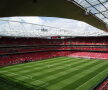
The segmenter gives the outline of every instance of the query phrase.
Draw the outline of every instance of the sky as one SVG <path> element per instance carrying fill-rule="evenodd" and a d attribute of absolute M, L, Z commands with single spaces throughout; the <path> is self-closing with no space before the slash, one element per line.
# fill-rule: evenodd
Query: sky
<path fill-rule="evenodd" d="M 63 36 L 86 36 L 90 35 L 88 36 L 103 35 L 108 35 L 108 33 L 107 33 L 92 26 L 84 22 L 70 19 L 59 18 L 53 17 L 40 17 L 36 16 L 34 17 L 10 17 L 0 18 L 0 36 L 18 36 L 33 37 L 50 36 L 54 36 L 58 35 Z M 29 23 L 40 24 L 38 25 L 34 25 L 18 23 L 20 22 L 25 22 Z M 44 32 L 40 30 L 43 28 L 44 28 L 48 30 L 47 32 Z M 2 21 L 2 20 L 19 21 L 19 22 L 14 22 Z M 39 26 L 39 25 L 46 25 L 44 26 Z M 47 26 L 51 26 L 52 27 L 47 27 Z"/>

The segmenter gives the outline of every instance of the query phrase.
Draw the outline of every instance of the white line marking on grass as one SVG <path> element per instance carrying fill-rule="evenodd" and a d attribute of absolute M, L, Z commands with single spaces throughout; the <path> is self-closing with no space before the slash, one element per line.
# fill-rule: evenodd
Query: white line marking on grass
<path fill-rule="evenodd" d="M 53 65 L 46 65 L 48 66 L 45 66 L 49 68 L 55 66 Z"/>
<path fill-rule="evenodd" d="M 0 73 L 4 73 L 8 71 L 0 71 Z"/>
<path fill-rule="evenodd" d="M 28 75 L 26 76 L 31 79 L 32 79 L 32 76 Z"/>
<path fill-rule="evenodd" d="M 50 65 L 46 65 L 42 67 L 33 68 L 33 70 L 30 71 L 35 71 L 35 70 L 42 69 L 42 68 L 46 68 L 47 67 L 47 68 L 53 67 L 53 66 L 58 65 L 59 63 L 55 63 L 52 65 L 49 63 Z M 62 60 L 65 60 L 64 62 L 67 62 L 67 61 L 70 62 L 70 61 L 67 60 L 67 59 L 62 59 Z M 24 71 L 19 71 L 20 73 L 23 73 Z M 25 72 L 29 72 L 28 70 L 25 70 Z M 33 67 L 33 66 L 30 66 Z M 67 60 L 67 61 L 66 60 Z"/>
<path fill-rule="evenodd" d="M 28 65 L 24 65 L 23 69 L 24 68 L 30 67 L 28 68 L 36 66 L 36 64 L 34 63 L 31 64 L 27 66 Z M 14 67 L 10 69 L 10 71 L 13 70 L 17 70 L 21 69 L 19 66 L 18 67 Z M 44 64 L 49 64 L 55 62 L 54 60 L 50 62 L 44 62 L 46 63 Z M 61 57 L 60 60 L 67 60 L 69 58 L 62 59 Z M 40 63 L 38 64 L 37 65 L 42 65 L 45 63 Z M 39 62 L 35 62 L 37 63 Z M 33 64 L 33 65 L 32 66 L 32 64 Z"/>
<path fill-rule="evenodd" d="M 47 65 L 48 68 L 55 66 L 56 65 Z M 61 59 L 64 60 L 68 60 L 66 59 Z M 72 58 L 68 59 L 71 60 L 71 59 Z M 77 59 L 76 58 L 76 60 L 77 60 Z M 62 65 L 61 66 L 62 68 Z M 63 65 L 63 67 L 64 67 L 64 66 Z"/>
<path fill-rule="evenodd" d="M 37 86 L 36 89 L 44 88 L 44 87 L 49 85 L 49 84 L 43 81 L 39 80 L 34 80 L 36 81 L 32 82 L 32 84 Z M 38 86 L 38 85 L 42 84 L 41 86 Z M 37 84 L 35 84 L 35 83 L 36 83 Z"/>
<path fill-rule="evenodd" d="M 93 77 L 87 81 L 83 83 L 83 84 L 76 88 L 77 90 L 79 88 L 88 82 L 92 80 L 98 76 L 96 75 L 99 75 L 104 72 L 106 70 L 108 70 L 108 69 L 105 69 L 104 71 L 100 72 Z"/>
<path fill-rule="evenodd" d="M 35 80 L 32 78 L 33 77 L 29 75 L 25 76 L 14 73 L 6 71 L 2 71 L 2 72 L 6 72 L 10 74 L 7 75 L 10 76 L 16 75 L 21 77 L 16 77 L 16 79 L 20 81 L 24 81 L 24 79 L 28 79 L 27 78 L 32 80 L 34 81 L 30 83 L 33 85 L 35 85 L 39 87 L 34 87 L 37 89 L 44 88 L 44 87 L 49 85 L 49 84 L 43 81 L 39 80 Z M 40 84 L 42 86 L 38 86 Z M 1 71 L 0 70 L 0 72 L 1 72 Z M 29 83 L 28 82 L 28 84 L 29 84 Z"/>
<path fill-rule="evenodd" d="M 33 85 L 35 85 L 39 87 L 36 87 L 36 89 L 39 89 L 49 85 L 49 84 L 41 80 L 35 80 L 31 77 L 33 76 L 28 75 L 27 77 L 33 80 L 34 81 L 30 83 Z M 37 85 L 41 84 L 43 85 L 39 86 Z"/>

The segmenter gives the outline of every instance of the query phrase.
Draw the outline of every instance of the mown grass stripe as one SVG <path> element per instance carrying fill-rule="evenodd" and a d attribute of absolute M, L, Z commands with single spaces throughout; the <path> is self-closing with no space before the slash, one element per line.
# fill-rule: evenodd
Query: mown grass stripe
<path fill-rule="evenodd" d="M 73 67 L 72 67 L 69 69 L 68 70 L 61 72 L 62 74 L 64 72 L 64 76 L 68 74 L 73 73 L 82 68 L 83 68 L 89 64 L 92 64 L 96 62 L 88 62 L 86 63 L 80 64 L 78 65 L 83 65 L 83 67 L 80 66 L 74 67 L 78 69 L 73 69 Z M 59 77 L 58 78 L 56 77 L 55 79 L 59 79 L 60 76 L 59 75 L 60 73 L 56 73 Z M 62 78 L 62 77 L 61 76 L 61 78 Z"/>
<path fill-rule="evenodd" d="M 41 80 L 43 81 L 42 77 Z M 32 82 L 34 81 L 29 81 Z M 36 80 L 35 78 L 34 80 Z M 49 77 L 49 76 L 48 75 L 48 77 Z M 46 82 L 46 81 L 45 80 L 45 82 Z"/>
<path fill-rule="evenodd" d="M 59 64 L 59 62 L 62 62 L 60 61 L 59 60 L 53 63 L 49 63 L 42 65 L 37 65 L 39 66 L 35 65 L 30 66 L 32 67 L 28 67 L 22 68 L 26 70 L 25 71 L 27 71 L 31 70 L 31 72 L 34 71 L 38 70 L 39 72 L 41 68 L 42 71 L 42 69 L 47 68 L 48 68 L 48 65 L 54 65 L 52 66 Z M 67 62 L 67 61 L 71 62 L 71 61 L 67 59 L 64 59 L 63 58 L 62 63 Z M 16 72 L 16 71 L 16 70 L 13 71 L 13 69 L 11 72 Z M 24 72 L 22 71 L 18 71 L 17 72 Z M 32 71 L 31 69 L 32 68 Z"/>
<path fill-rule="evenodd" d="M 59 64 L 64 61 L 60 60 L 61 59 L 57 59 L 58 62 L 59 60 L 61 61 L 57 63 L 57 62 L 53 62 L 51 67 L 47 68 L 46 68 L 48 64 L 44 64 L 44 62 L 42 61 L 48 61 L 46 60 L 41 61 L 43 62 L 43 65 L 37 67 L 31 65 L 36 65 L 35 64 L 33 61 L 34 64 L 32 64 L 30 65 L 33 67 L 22 69 L 21 68 L 22 72 L 27 71 L 24 69 L 26 69 L 30 72 L 26 73 L 22 73 L 18 72 L 19 73 L 12 71 L 14 72 L 8 72 L 7 68 L 6 70 L 2 70 L 4 69 L 0 68 L 1 73 L 0 75 L 1 77 L 1 74 L 6 75 L 6 79 L 9 74 L 9 78 L 13 80 L 13 81 L 17 81 L 19 83 L 24 84 L 30 87 L 32 87 L 33 90 L 37 88 L 39 86 L 44 84 L 42 83 L 37 83 L 36 79 L 37 80 L 38 80 L 45 81 L 43 82 L 50 84 L 46 86 L 45 85 L 44 89 L 53 90 L 61 90 L 59 89 L 68 90 L 72 90 L 71 84 L 72 85 L 74 85 L 73 90 L 76 89 L 81 90 L 85 90 L 83 86 L 83 85 L 87 86 L 86 89 L 87 90 L 92 86 L 90 85 L 94 85 L 93 84 L 89 85 L 87 85 L 91 83 L 89 83 L 90 80 L 90 82 L 94 80 L 94 81 L 98 79 L 97 78 L 93 79 L 94 77 L 98 77 L 96 76 L 102 72 L 102 70 L 104 71 L 108 71 L 108 70 L 106 70 L 106 67 L 108 66 L 103 65 L 102 66 L 105 66 L 102 68 L 101 66 L 100 68 L 100 69 L 94 65 L 100 66 L 99 65 L 102 65 L 98 63 L 99 62 L 103 63 L 107 61 L 95 60 L 86 59 L 76 58 L 68 58 L 72 60 L 72 62 L 71 62 L 68 60 L 60 65 L 55 66 L 57 65 L 55 64 Z M 80 84 L 78 84 L 82 87 L 76 88 L 77 87 L 75 82 L 80 82 Z M 105 72 L 100 75 L 99 76 L 99 78 L 105 77 L 101 75 L 106 74 L 106 72 Z M 38 70 L 36 73 L 35 68 L 37 68 L 36 70 L 40 69 L 40 73 Z M 84 79 L 84 74 L 86 78 L 87 77 L 87 79 L 85 79 L 85 81 L 82 80 Z M 71 80 L 71 79 L 74 79 L 73 83 Z M 93 66 L 95 66 L 95 67 L 94 69 L 90 69 L 94 67 Z M 61 81 L 65 82 L 63 83 L 59 82 Z M 100 70 L 98 71 L 95 69 L 99 69 Z M 81 85 L 81 81 L 84 81 L 83 82 Z M 23 66 L 19 67 L 20 68 L 24 67 Z M 75 76 L 77 78 L 75 81 Z M 22 87 L 20 90 L 23 90 Z M 27 64 L 29 63 L 26 63 L 23 65 Z M 3 72 L 3 71 L 7 71 L 7 72 Z M 30 71 L 35 70 L 32 72 Z M 37 61 L 36 61 L 37 63 L 39 62 Z M 96 74 L 95 75 L 95 76 L 92 75 Z M 77 76 L 80 75 L 80 77 Z M 86 84 L 87 81 L 88 84 Z M 70 87 L 68 86 L 69 84 L 70 86 Z M 9 88 L 13 89 L 10 87 L 9 87 Z M 19 90 L 20 89 L 16 88 L 17 89 Z M 41 69 L 44 68 L 43 70 Z M 57 85 L 55 84 L 58 83 Z M 15 90 L 15 87 L 13 87 L 14 88 Z M 89 75 L 90 73 L 90 77 Z M 58 82 L 57 80 L 58 78 Z M 94 83 L 93 81 L 92 83 Z M 50 66 L 50 63 L 49 64 Z M 8 88 L 8 85 L 7 86 Z M 2 86 L 1 87 L 2 89 Z"/>
<path fill-rule="evenodd" d="M 41 78 L 43 77 L 40 78 L 45 81 L 49 81 L 54 80 L 64 75 L 66 75 L 71 72 L 71 73 L 81 68 L 83 68 L 79 66 L 84 65 L 84 66 L 88 65 L 88 62 L 89 64 L 92 63 L 91 64 L 95 62 L 89 62 L 87 60 L 87 62 L 83 62 L 72 65 L 71 65 L 66 68 L 60 69 L 62 71 L 58 72 L 60 71 L 56 72 L 52 72 L 54 73 L 49 76 L 49 75 L 46 77 Z M 76 70 L 76 68 L 77 68 L 77 69 Z"/>
<path fill-rule="evenodd" d="M 88 75 L 93 72 L 94 70 L 96 70 L 97 68 L 101 67 L 101 66 L 106 64 L 106 62 L 97 62 L 97 63 L 95 63 L 94 65 L 91 66 L 91 65 L 89 65 L 87 67 L 85 67 L 81 70 L 80 69 L 78 70 L 80 72 L 76 74 L 75 72 L 74 75 L 70 74 L 70 77 L 68 77 L 63 80 L 62 80 L 58 82 L 56 84 L 53 84 L 52 86 L 49 87 L 47 87 L 53 90 L 53 87 L 56 86 L 56 88 L 55 88 L 56 90 L 60 90 L 62 88 L 62 89 L 65 88 L 66 89 L 67 88 L 68 89 L 70 90 L 74 89 L 74 85 L 70 83 L 73 83 L 81 78 L 85 77 L 86 75 Z M 89 71 L 84 71 L 89 69 Z M 92 66 L 94 66 L 93 68 Z M 71 89 L 69 87 L 71 87 Z M 98 66 L 96 67 L 96 66 Z M 82 80 L 83 81 L 83 79 Z M 96 66 L 95 65 L 96 65 Z M 71 84 L 71 85 L 70 84 Z M 66 88 L 65 87 L 66 87 Z"/>
<path fill-rule="evenodd" d="M 50 70 L 42 72 L 40 74 L 39 73 L 37 75 L 34 75 L 34 76 L 32 75 L 31 76 L 33 76 L 32 78 L 35 79 L 37 78 L 38 79 L 38 78 L 41 78 L 41 79 L 46 77 L 48 77 L 57 73 L 63 72 L 61 72 L 67 70 L 67 68 L 72 68 L 72 67 L 76 67 L 76 65 L 80 65 L 80 64 L 88 63 L 84 61 L 82 62 L 82 61 L 81 62 L 66 63 L 59 66 L 57 68 L 55 65 L 54 68 L 50 68 Z M 66 68 L 66 67 L 68 67 Z"/>
<path fill-rule="evenodd" d="M 60 60 L 56 59 L 58 60 L 54 60 L 43 63 L 39 64 L 41 63 L 38 64 L 37 60 L 35 63 L 30 63 L 32 64 L 28 66 L 28 64 L 26 62 L 23 66 L 15 67 L 16 65 L 12 68 L 7 68 L 9 69 L 6 68 L 5 70 L 12 71 L 21 70 L 27 68 L 27 67 L 30 68 L 33 66 L 37 66 L 37 67 L 47 64 L 55 63 L 56 62 L 60 62 L 62 60 L 67 60 L 65 59 L 58 59 Z M 5 69 L 1 69 L 3 70 Z M 44 60 L 43 59 L 43 61 L 44 61 Z"/>
<path fill-rule="evenodd" d="M 60 63 L 66 61 L 64 62 L 69 61 L 72 59 L 61 59 L 63 60 L 59 60 L 51 63 L 45 63 L 41 65 L 31 65 L 30 67 L 20 68 L 22 69 L 20 70 L 25 69 L 25 72 L 27 70 L 31 70 L 31 67 L 33 71 L 33 69 L 36 70 L 40 68 L 41 68 L 41 69 L 45 67 L 43 66 L 48 67 L 50 65 L 57 64 L 55 63 Z M 17 71 L 18 72 L 15 68 L 14 70 L 11 70 L 11 72 Z M 74 60 L 72 60 L 72 61 L 73 61 Z M 76 60 L 75 59 L 75 61 L 76 61 Z"/>
<path fill-rule="evenodd" d="M 28 82 L 34 82 L 31 80 L 27 78 L 25 78 L 25 81 L 28 81 Z M 21 79 L 24 79 L 22 76 L 18 78 L 20 78 L 20 81 Z M 19 79 L 17 78 L 17 79 Z M 82 62 L 83 63 L 83 62 Z M 22 78 L 21 78 L 22 77 Z M 36 80 L 36 79 L 35 79 Z"/>
<path fill-rule="evenodd" d="M 81 85 L 77 88 L 74 90 L 86 90 L 84 89 L 88 90 L 93 89 L 95 85 L 96 85 L 101 81 L 105 78 L 103 77 L 106 77 L 108 74 L 108 68 L 107 68 L 101 72 L 89 80 L 85 82 L 85 83 Z M 107 72 L 107 73 L 106 74 L 106 72 Z"/>
<path fill-rule="evenodd" d="M 40 73 L 37 73 L 37 75 L 39 74 L 40 75 L 40 74 L 43 74 L 43 72 L 42 72 L 42 68 L 44 72 L 49 71 L 51 72 L 51 70 L 53 70 L 53 68 L 55 68 L 55 65 L 52 67 L 51 68 L 46 67 L 45 69 L 46 69 L 46 71 L 42 67 L 40 68 L 41 70 L 40 70 L 36 68 L 35 73 L 34 73 L 34 69 L 31 70 L 32 69 L 28 70 L 28 72 L 25 72 L 25 70 L 24 71 L 22 70 L 22 72 L 13 72 L 13 73 L 16 73 L 16 74 L 22 74 L 22 75 L 31 75 L 32 74 L 33 77 L 33 73 L 35 74 L 36 73 L 36 70 Z M 65 62 L 59 63 L 56 64 L 56 66 L 59 66 L 60 67 L 60 65 L 62 65 L 63 64 L 64 65 L 64 63 L 69 64 L 71 62 L 72 63 L 72 62 L 75 62 L 78 63 L 78 62 L 82 62 L 83 63 L 82 61 L 79 61 L 77 62 L 74 60 L 74 61 L 69 61 L 67 60 Z M 8 74 L 7 75 L 11 75 L 14 76 L 14 74 L 13 75 L 11 74 L 12 72 L 8 72 Z M 55 70 L 55 69 L 54 70 Z M 57 69 L 56 69 L 57 70 Z M 41 72 L 40 71 L 41 71 Z M 33 72 L 33 73 L 32 73 Z"/>
<path fill-rule="evenodd" d="M 44 71 L 45 73 L 45 70 L 50 70 L 48 69 L 52 70 L 56 68 L 54 67 L 59 67 L 60 70 L 60 67 L 64 66 L 62 65 L 67 65 L 68 64 L 69 66 L 70 63 L 74 63 L 72 64 L 80 62 L 85 62 L 82 60 L 83 61 L 79 60 L 80 61 L 72 60 L 65 60 L 67 61 L 63 61 L 58 63 L 59 62 L 52 64 L 54 65 L 49 65 L 51 66 L 47 65 L 44 67 L 44 66 L 39 68 L 42 70 L 40 70 L 36 68 L 33 69 L 33 73 L 31 72 L 33 75 L 35 69 L 35 72 L 37 72 L 40 71 L 38 72 L 42 71 L 40 72 Z M 37 71 L 37 70 L 38 70 L 39 71 Z"/>
<path fill-rule="evenodd" d="M 75 61 L 73 62 L 79 62 L 75 60 L 77 59 L 64 59 L 61 61 L 61 60 L 57 62 L 49 63 L 42 65 L 38 66 L 38 69 L 37 66 L 33 67 L 31 67 L 35 70 L 39 69 L 40 67 L 41 69 L 45 67 L 43 66 L 47 67 L 56 65 L 56 63 L 59 64 L 59 63 L 62 64 L 61 62 L 67 62 L 70 61 L 68 62 L 73 61 L 71 62 Z M 28 70 L 31 68 L 26 68 Z M 80 60 L 79 59 L 79 61 L 80 61 Z M 82 61 L 83 61 L 83 60 L 82 59 Z"/>
<path fill-rule="evenodd" d="M 11 68 L 13 70 L 15 68 L 21 68 L 19 67 L 24 66 L 22 68 L 27 66 L 27 68 L 29 64 L 29 66 L 32 65 L 38 65 L 48 63 L 52 62 L 50 63 L 55 63 L 55 61 L 58 61 L 62 59 L 62 60 L 67 59 L 72 59 L 74 58 L 67 57 L 68 58 L 64 57 L 63 58 L 61 57 L 57 57 L 59 58 L 49 59 L 37 61 L 26 63 L 19 64 L 11 66 L 8 66 L 1 69 L 6 70 L 8 70 L 9 67 L 9 71 Z M 79 58 L 75 58 L 77 60 L 82 60 Z"/>
<path fill-rule="evenodd" d="M 53 75 L 54 77 L 54 74 L 57 74 L 56 70 L 53 74 L 52 73 L 51 71 L 50 73 L 51 75 L 49 76 L 47 72 L 45 77 L 45 75 L 44 74 L 41 75 L 44 75 L 40 77 L 40 74 L 39 76 L 38 74 L 39 77 L 35 77 L 36 78 L 32 77 L 33 79 L 31 82 L 33 82 L 33 80 L 35 81 L 37 79 L 41 78 L 41 79 L 43 82 L 43 77 L 44 77 L 44 80 L 46 76 L 46 78 L 49 77 L 52 75 Z M 79 65 L 82 63 L 82 64 L 89 63 L 88 61 L 84 62 L 80 62 Z M 69 65 L 72 67 L 78 66 L 78 63 L 74 64 L 76 65 Z M 65 71 L 65 66 L 64 69 L 57 72 L 59 73 Z M 94 62 L 92 61 L 90 60 L 90 62 Z M 32 75 L 33 74 L 29 75 L 32 76 Z M 45 80 L 44 81 L 47 82 Z M 71 68 L 70 67 L 70 69 L 71 69 Z M 52 79 L 53 79 L 53 78 L 52 77 Z M 47 79 L 47 80 L 48 80 L 49 79 Z"/>
<path fill-rule="evenodd" d="M 58 83 L 59 84 L 63 83 L 60 81 L 63 81 L 67 79 L 68 81 L 68 79 L 71 80 L 73 80 L 68 78 L 72 78 L 78 74 L 82 72 L 82 70 L 87 70 L 93 66 L 101 63 L 102 62 L 95 61 L 94 63 L 94 61 L 91 63 L 87 63 L 87 64 L 82 66 L 82 64 L 79 69 L 68 73 L 67 74 L 53 80 L 49 81 L 50 85 L 49 87 L 52 87 L 56 85 Z"/>
<path fill-rule="evenodd" d="M 30 87 L 32 86 L 28 86 L 24 83 L 26 82 L 16 82 L 13 78 L 13 80 L 9 77 L 5 76 L 7 77 L 4 76 L 2 77 L 0 77 L 0 81 L 2 81 L 2 83 L 6 86 L 1 88 L 4 88 L 2 89 L 0 88 L 2 90 L 35 90 Z M 6 88 L 5 89 L 5 87 L 6 87 Z"/>
<path fill-rule="evenodd" d="M 68 85 L 62 89 L 61 90 L 69 89 L 67 90 L 75 89 L 79 86 L 81 85 L 95 76 L 101 72 L 105 69 L 107 68 L 108 64 L 106 62 L 104 66 L 104 63 L 103 65 L 99 65 L 101 66 L 95 69 L 94 68 L 92 69 L 93 71 L 86 73 L 88 74 L 84 76 L 86 77 L 83 77 L 72 83 Z"/>
<path fill-rule="evenodd" d="M 7 71 L 8 67 L 10 70 L 12 67 L 12 70 L 15 66 L 17 68 L 18 66 L 18 68 L 22 66 L 23 66 L 23 67 L 27 65 L 29 65 L 33 64 L 31 65 L 35 64 L 43 63 L 53 61 L 54 59 L 54 61 L 59 59 L 63 59 L 65 57 L 59 57 L 57 58 L 52 58 L 43 60 L 35 61 L 27 63 L 18 64 L 10 66 L 8 66 L 1 69 L 5 70 L 6 69 Z M 37 62 L 38 62 L 39 63 L 37 63 Z"/>

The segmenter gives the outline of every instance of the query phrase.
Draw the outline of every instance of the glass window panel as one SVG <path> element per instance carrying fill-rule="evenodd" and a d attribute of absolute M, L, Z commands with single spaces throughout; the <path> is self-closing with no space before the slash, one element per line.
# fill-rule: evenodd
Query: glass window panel
<path fill-rule="evenodd" d="M 103 18 L 104 22 L 108 22 L 108 18 Z"/>
<path fill-rule="evenodd" d="M 96 0 L 85 0 L 88 1 L 90 4 L 95 5 L 100 3 Z"/>
<path fill-rule="evenodd" d="M 75 0 L 76 2 L 85 8 L 88 8 L 86 9 L 91 10 L 89 11 L 93 14 L 95 14 L 95 16 L 99 18 L 104 22 L 108 22 L 108 21 L 107 17 L 106 19 L 105 16 L 108 17 L 108 0 Z"/>
<path fill-rule="evenodd" d="M 73 0 L 78 3 L 81 3 L 86 0 Z"/>
<path fill-rule="evenodd" d="M 108 11 L 104 12 L 103 13 L 107 18 L 108 16 Z"/>
<path fill-rule="evenodd" d="M 97 16 L 99 18 L 104 18 L 104 16 L 103 15 L 99 13 L 100 14 L 95 14 L 95 16 Z"/>
<path fill-rule="evenodd" d="M 107 2 L 108 0 L 100 0 L 98 1 L 98 0 L 86 0 L 89 1 L 92 5 L 97 5 L 100 4 L 100 2 L 103 3 Z M 99 2 L 99 1 L 101 1 Z"/>
<path fill-rule="evenodd" d="M 82 6 L 85 7 L 90 6 L 85 0 L 73 0 Z"/>
<path fill-rule="evenodd" d="M 89 11 L 92 12 L 94 14 L 95 13 L 99 13 L 95 8 L 91 7 L 87 9 L 91 10 Z"/>
<path fill-rule="evenodd" d="M 99 1 L 104 2 L 108 1 L 108 0 L 101 0 Z"/>
<path fill-rule="evenodd" d="M 90 7 L 91 6 L 88 2 L 84 1 L 80 3 L 79 4 L 85 7 Z"/>
<path fill-rule="evenodd" d="M 105 11 L 106 9 L 103 5 L 99 4 L 100 5 L 96 5 L 95 8 L 100 11 Z"/>
<path fill-rule="evenodd" d="M 102 4 L 108 9 L 108 2 Z"/>

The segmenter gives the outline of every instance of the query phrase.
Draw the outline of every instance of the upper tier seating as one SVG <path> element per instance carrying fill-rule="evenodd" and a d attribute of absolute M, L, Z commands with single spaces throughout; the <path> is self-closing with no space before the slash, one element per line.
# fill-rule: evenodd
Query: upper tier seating
<path fill-rule="evenodd" d="M 80 38 L 62 39 L 49 39 L 31 38 L 0 38 L 0 65 L 4 65 L 2 66 L 9 65 L 19 63 L 26 62 L 30 61 L 37 60 L 45 59 L 60 56 L 66 56 L 78 57 L 91 58 L 108 59 L 108 41 L 108 37 L 90 37 L 84 38 L 86 37 L 80 37 Z M 89 51 L 96 51 L 94 52 L 87 52 Z M 62 50 L 60 51 L 54 51 L 56 50 Z M 65 50 L 71 50 L 69 51 L 63 51 Z M 103 51 L 101 52 L 95 52 L 97 51 Z M 80 52 L 81 51 L 83 52 Z M 30 53 L 31 52 L 33 53 Z M 105 52 L 107 53 L 104 53 Z"/>

